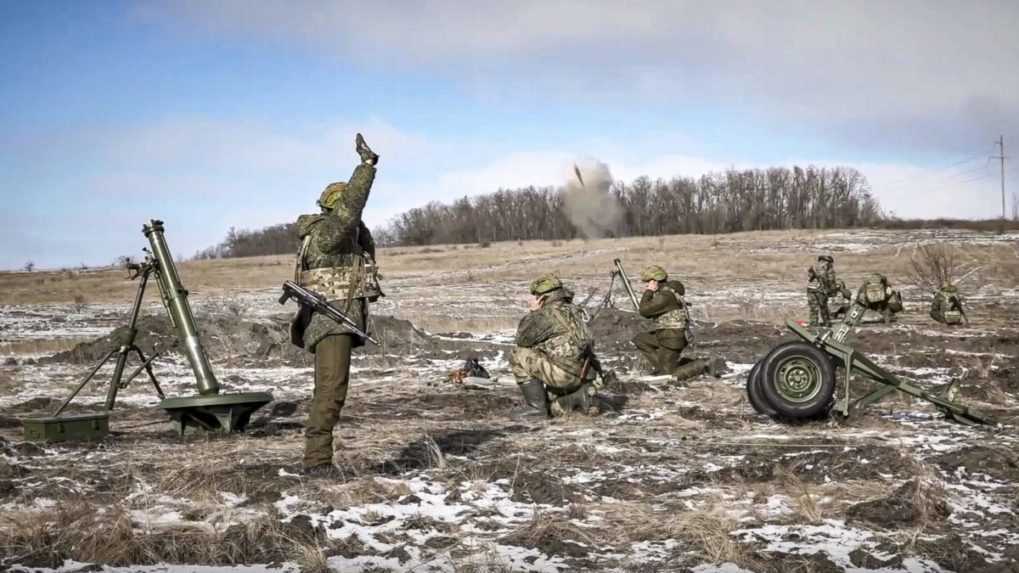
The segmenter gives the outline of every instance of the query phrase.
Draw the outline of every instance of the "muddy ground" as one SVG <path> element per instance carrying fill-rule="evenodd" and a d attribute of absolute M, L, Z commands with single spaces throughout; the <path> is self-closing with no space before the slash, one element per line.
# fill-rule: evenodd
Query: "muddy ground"
<path fill-rule="evenodd" d="M 789 280 L 691 281 L 697 337 L 691 354 L 723 356 L 731 370 L 720 379 L 702 377 L 682 386 L 645 373 L 628 340 L 644 326 L 617 292 L 614 308 L 599 311 L 592 325 L 603 360 L 622 380 L 601 393 L 598 416 L 547 420 L 516 416 L 521 402 L 506 364 L 514 320 L 524 312 L 517 282 L 474 288 L 441 275 L 397 275 L 373 322 L 384 345 L 358 350 L 350 393 L 336 437 L 342 478 L 309 478 L 300 474 L 302 428 L 313 378 L 307 355 L 287 344 L 287 310 L 275 303 L 275 291 L 259 289 L 194 299 L 201 335 L 225 391 L 270 391 L 276 399 L 256 414 L 248 432 L 238 435 L 176 434 L 142 378 L 121 391 L 108 439 L 96 444 L 34 444 L 23 441 L 18 418 L 50 413 L 94 362 L 122 338 L 126 304 L 12 304 L 0 306 L 0 335 L 8 345 L 0 367 L 0 569 L 157 571 L 169 564 L 198 564 L 244 571 L 788 571 L 1019 571 L 1019 401 L 1019 295 L 1014 276 L 999 269 L 971 287 L 970 326 L 951 330 L 927 319 L 920 296 L 907 297 L 907 311 L 896 324 L 865 324 L 851 338 L 859 348 L 902 377 L 931 388 L 959 379 L 962 399 L 996 419 L 994 427 L 970 427 L 947 421 L 926 402 L 891 396 L 856 418 L 785 424 L 754 414 L 745 397 L 745 377 L 753 362 L 790 335 L 773 314 L 803 315 L 802 288 L 791 270 Z M 154 366 L 169 395 L 194 394 L 192 377 L 158 305 L 149 304 L 139 328 L 142 349 L 167 349 Z M 820 234 L 810 245 L 835 251 L 857 268 L 852 252 L 891 255 L 901 246 L 879 233 Z M 435 313 L 491 317 L 493 327 L 425 331 L 415 323 L 438 324 Z M 493 375 L 492 382 L 464 385 L 446 381 L 446 373 L 475 356 Z M 579 296 L 595 314 L 608 281 L 591 274 L 575 281 Z M 95 411 L 105 396 L 101 381 L 86 388 L 71 410 Z M 965 233 L 947 238 L 969 249 L 1001 249 L 1001 242 Z M 767 302 L 766 313 L 737 297 Z M 731 312 L 742 305 L 749 320 Z"/>

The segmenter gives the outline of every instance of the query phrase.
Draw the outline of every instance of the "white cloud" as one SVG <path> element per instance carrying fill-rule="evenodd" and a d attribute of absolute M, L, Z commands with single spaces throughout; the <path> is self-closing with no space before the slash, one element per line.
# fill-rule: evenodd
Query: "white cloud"
<path fill-rule="evenodd" d="M 180 20 L 218 32 L 300 46 L 379 70 L 426 70 L 489 96 L 567 101 L 580 98 L 633 103 L 650 99 L 678 105 L 695 104 L 744 109 L 777 121 L 794 121 L 856 144 L 967 149 L 986 140 L 989 133 L 1019 131 L 1019 74 L 1011 73 L 1019 56 L 1019 3 L 909 0 L 894 2 L 733 1 L 723 2 L 615 2 L 610 0 L 507 2 L 350 3 L 312 0 L 301 2 L 262 2 L 256 11 L 244 0 L 194 1 L 145 8 L 161 13 L 169 9 Z"/>

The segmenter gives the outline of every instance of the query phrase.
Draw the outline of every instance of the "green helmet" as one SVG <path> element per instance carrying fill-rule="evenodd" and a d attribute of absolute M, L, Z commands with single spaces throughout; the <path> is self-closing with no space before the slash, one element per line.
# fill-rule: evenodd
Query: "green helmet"
<path fill-rule="evenodd" d="M 558 289 L 561 289 L 563 285 L 559 278 L 553 274 L 548 274 L 534 280 L 530 286 L 530 293 L 533 295 L 542 295 Z"/>
<path fill-rule="evenodd" d="M 335 182 L 327 185 L 320 196 L 318 203 L 319 206 L 326 209 L 333 209 L 345 189 L 347 184 L 343 182 Z"/>
<path fill-rule="evenodd" d="M 666 280 L 668 276 L 666 272 L 662 267 L 656 265 L 652 265 L 641 271 L 640 276 L 641 280 L 647 282 L 653 280 L 658 281 L 662 281 Z"/>

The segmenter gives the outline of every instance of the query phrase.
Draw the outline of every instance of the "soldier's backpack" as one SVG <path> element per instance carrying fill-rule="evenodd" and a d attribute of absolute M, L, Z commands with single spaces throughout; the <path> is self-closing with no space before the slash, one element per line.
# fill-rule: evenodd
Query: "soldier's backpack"
<path fill-rule="evenodd" d="M 888 289 L 886 277 L 878 273 L 875 273 L 867 277 L 860 289 L 860 293 L 867 304 L 871 305 L 883 302 L 889 298 L 891 294 Z"/>
<path fill-rule="evenodd" d="M 963 322 L 963 318 L 961 310 L 961 302 L 956 291 L 947 289 L 940 289 L 936 295 L 939 299 L 941 312 L 944 324 L 959 324 Z"/>

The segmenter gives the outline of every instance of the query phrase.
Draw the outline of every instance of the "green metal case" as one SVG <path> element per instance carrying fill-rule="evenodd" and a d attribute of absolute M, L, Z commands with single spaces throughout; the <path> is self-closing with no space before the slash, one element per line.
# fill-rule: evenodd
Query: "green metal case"
<path fill-rule="evenodd" d="M 24 436 L 27 441 L 40 442 L 85 441 L 96 441 L 101 440 L 109 434 L 109 420 L 108 413 L 99 413 L 57 417 L 27 418 L 23 419 Z"/>

